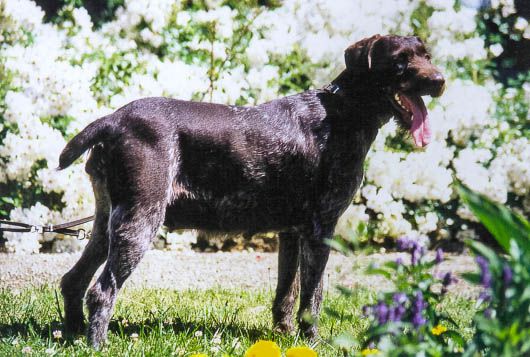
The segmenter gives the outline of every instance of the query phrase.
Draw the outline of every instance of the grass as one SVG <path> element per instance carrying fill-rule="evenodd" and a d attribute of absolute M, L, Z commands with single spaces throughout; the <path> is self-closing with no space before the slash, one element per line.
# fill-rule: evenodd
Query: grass
<path fill-rule="evenodd" d="M 16 292 L 0 289 L 0 356 L 17 356 L 31 348 L 31 355 L 59 356 L 189 356 L 194 353 L 205 353 L 209 356 L 242 356 L 247 348 L 259 339 L 274 340 L 284 351 L 290 346 L 307 345 L 315 349 L 319 356 L 340 356 L 342 352 L 327 342 L 341 333 L 348 332 L 360 340 L 369 322 L 361 317 L 361 307 L 374 301 L 375 295 L 365 290 L 359 290 L 349 299 L 334 293 L 327 293 L 324 302 L 324 308 L 331 307 L 342 314 L 340 318 L 335 318 L 323 313 L 319 324 L 323 341 L 315 345 L 310 344 L 298 335 L 285 336 L 272 331 L 270 307 L 273 295 L 270 291 L 253 292 L 239 290 L 177 291 L 157 289 L 127 290 L 121 292 L 109 330 L 108 344 L 99 353 L 87 346 L 85 338 L 80 336 L 75 339 L 55 338 L 54 331 L 63 329 L 58 304 L 62 307 L 62 301 L 56 299 L 55 290 L 49 286 Z M 469 324 L 474 312 L 472 301 L 456 297 L 450 297 L 444 307 L 459 324 L 464 335 L 470 335 Z"/>

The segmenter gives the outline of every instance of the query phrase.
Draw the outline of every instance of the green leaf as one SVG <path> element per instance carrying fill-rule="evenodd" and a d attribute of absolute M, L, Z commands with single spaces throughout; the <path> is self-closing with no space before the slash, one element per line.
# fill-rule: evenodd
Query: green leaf
<path fill-rule="evenodd" d="M 339 285 L 336 286 L 336 287 L 342 295 L 347 297 L 351 297 L 353 294 L 353 290 L 343 286 Z"/>
<path fill-rule="evenodd" d="M 351 251 L 347 245 L 342 241 L 338 239 L 326 239 L 325 242 L 328 245 L 333 249 L 334 249 L 343 254 L 347 256 L 351 253 Z"/>
<path fill-rule="evenodd" d="M 530 223 L 521 216 L 512 212 L 505 207 L 499 204 L 494 202 L 483 195 L 478 194 L 473 192 L 468 188 L 462 185 L 458 185 L 458 190 L 461 197 L 475 215 L 495 238 L 499 244 L 503 247 L 507 253 L 510 249 L 510 240 L 514 238 L 525 253 L 530 253 Z"/>
<path fill-rule="evenodd" d="M 462 273 L 461 276 L 467 281 L 475 285 L 479 285 L 481 281 L 480 276 L 479 274 L 475 273 Z"/>
<path fill-rule="evenodd" d="M 330 307 L 325 306 L 324 308 L 324 312 L 334 318 L 339 320 L 340 318 L 341 320 L 341 314 L 339 312 L 334 309 Z"/>
<path fill-rule="evenodd" d="M 373 266 L 369 266 L 366 271 L 367 274 L 372 275 L 381 275 L 390 280 L 392 278 L 392 274 L 389 272 L 381 268 L 377 268 Z"/>
<path fill-rule="evenodd" d="M 502 268 L 501 260 L 497 254 L 491 249 L 479 242 L 470 240 L 466 240 L 466 244 L 468 244 L 475 254 L 480 255 L 487 259 L 492 269 L 499 272 Z"/>
<path fill-rule="evenodd" d="M 465 342 L 463 338 L 460 334 L 453 330 L 447 330 L 443 335 L 450 339 L 454 342 L 459 346 L 464 346 Z"/>

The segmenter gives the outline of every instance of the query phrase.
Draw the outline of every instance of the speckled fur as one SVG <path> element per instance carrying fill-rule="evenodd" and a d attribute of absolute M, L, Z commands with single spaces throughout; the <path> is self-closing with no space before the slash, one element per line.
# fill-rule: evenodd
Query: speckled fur
<path fill-rule="evenodd" d="M 82 298 L 96 269 L 107 259 L 104 270 L 87 294 L 86 301 L 89 312 L 88 338 L 95 348 L 104 342 L 118 292 L 143 256 L 160 225 L 165 224 L 171 229 L 189 228 L 214 231 L 251 233 L 271 231 L 280 231 L 279 274 L 273 309 L 274 324 L 278 330 L 288 332 L 293 328 L 292 313 L 299 289 L 301 293 L 298 320 L 302 332 L 311 339 L 317 335 L 317 325 L 301 318 L 306 313 L 318 317 L 322 300 L 322 278 L 330 250 L 324 239 L 331 237 L 338 218 L 350 203 L 361 182 L 364 159 L 379 129 L 395 113 L 385 95 L 390 91 L 407 86 L 422 91 L 426 82 L 425 73 L 437 73 L 431 64 L 420 58 L 426 53 L 421 40 L 411 37 L 376 36 L 359 42 L 346 50 L 346 69 L 332 82 L 341 88 L 336 95 L 324 90 L 311 90 L 253 107 L 239 107 L 162 98 L 148 98 L 134 101 L 108 116 L 95 121 L 68 143 L 60 157 L 60 169 L 68 166 L 87 149 L 93 148 L 86 168 L 92 180 L 96 197 L 96 217 L 93 237 L 79 261 L 63 278 L 61 286 L 65 302 L 65 320 L 68 331 L 75 332 L 83 329 Z M 411 63 L 421 64 L 422 68 L 410 66 L 408 77 L 392 75 L 392 55 L 405 50 L 413 54 Z"/>

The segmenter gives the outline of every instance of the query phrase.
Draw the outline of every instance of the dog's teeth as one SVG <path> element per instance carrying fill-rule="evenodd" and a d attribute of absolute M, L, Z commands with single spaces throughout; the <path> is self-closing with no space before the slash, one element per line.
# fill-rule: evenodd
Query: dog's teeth
<path fill-rule="evenodd" d="M 394 96 L 395 100 L 399 102 L 400 100 L 398 94 L 395 94 Z"/>

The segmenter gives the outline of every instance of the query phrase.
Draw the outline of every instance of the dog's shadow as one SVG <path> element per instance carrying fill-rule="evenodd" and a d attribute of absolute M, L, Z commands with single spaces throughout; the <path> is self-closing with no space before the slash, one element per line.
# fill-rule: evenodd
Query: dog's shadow
<path fill-rule="evenodd" d="M 117 318 L 112 320 L 109 326 L 109 331 L 122 336 L 128 337 L 135 333 L 146 335 L 146 336 L 152 333 L 156 333 L 161 330 L 172 331 L 176 334 L 183 333 L 187 333 L 191 339 L 196 332 L 200 331 L 203 336 L 213 338 L 216 333 L 220 333 L 226 335 L 238 336 L 243 335 L 252 340 L 258 339 L 269 335 L 273 331 L 268 327 L 260 328 L 248 326 L 241 323 L 216 321 L 211 323 L 204 321 L 197 321 L 183 320 L 179 318 L 174 319 L 170 322 L 164 322 L 157 319 L 153 320 L 149 319 L 141 322 L 129 323 L 123 323 L 118 316 Z"/>
<path fill-rule="evenodd" d="M 243 336 L 247 337 L 251 340 L 255 340 L 269 336 L 273 331 L 269 328 L 259 328 L 247 326 L 243 324 L 234 322 L 221 322 L 217 321 L 210 323 L 203 321 L 196 322 L 177 318 L 169 322 L 164 322 L 158 319 L 148 319 L 138 322 L 124 322 L 125 318 L 118 316 L 112 320 L 109 325 L 109 334 L 114 334 L 121 338 L 130 338 L 136 334 L 140 336 L 148 336 L 151 334 L 155 334 L 162 330 L 166 331 L 171 331 L 176 334 L 184 333 L 188 334 L 190 338 L 203 336 L 206 338 L 213 338 L 217 332 L 224 335 L 239 336 Z M 64 334 L 64 324 L 58 320 L 53 321 L 47 324 L 39 323 L 35 318 L 30 318 L 25 322 L 15 322 L 8 324 L 0 324 L 0 335 L 4 338 L 15 338 L 19 336 L 23 338 L 31 336 L 39 337 L 44 340 L 53 339 L 61 339 L 70 345 L 85 334 Z M 61 331 L 60 335 L 54 335 L 54 331 Z M 194 335 L 198 331 L 202 332 L 200 336 Z"/>

